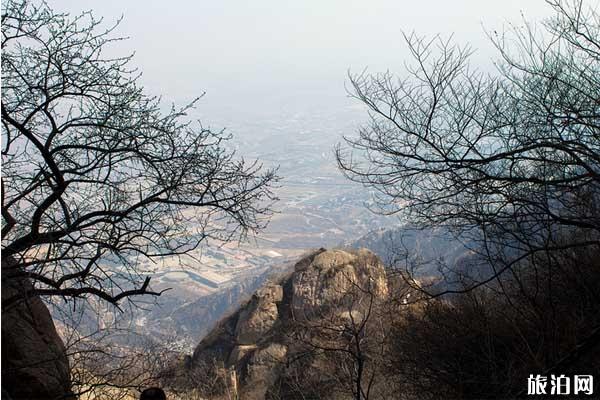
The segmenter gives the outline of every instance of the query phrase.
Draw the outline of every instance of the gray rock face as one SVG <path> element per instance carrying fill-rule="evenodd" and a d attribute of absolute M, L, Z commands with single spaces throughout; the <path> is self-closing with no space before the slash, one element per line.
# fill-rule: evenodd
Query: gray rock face
<path fill-rule="evenodd" d="M 384 296 L 387 292 L 387 282 L 384 267 L 376 256 L 368 250 L 362 249 L 355 252 L 336 250 L 327 251 L 316 255 L 308 267 L 299 266 L 293 276 L 293 293 L 292 310 L 296 319 L 313 318 L 321 313 L 323 307 L 340 306 L 349 293 L 356 289 L 370 291 L 379 297 Z"/>
<path fill-rule="evenodd" d="M 219 366 L 224 370 L 216 373 L 220 376 L 227 376 L 235 381 L 222 384 L 235 390 L 241 399 L 264 399 L 270 387 L 274 385 L 289 359 L 295 357 L 296 346 L 292 337 L 295 329 L 308 320 L 316 319 L 332 311 L 343 319 L 349 296 L 357 307 L 353 312 L 353 317 L 358 318 L 361 312 L 360 305 L 362 297 L 367 296 L 381 298 L 387 294 L 387 280 L 385 270 L 379 259 L 369 250 L 327 250 L 322 249 L 300 260 L 295 266 L 294 271 L 276 283 L 269 283 L 257 291 L 248 302 L 237 311 L 220 322 L 217 326 L 196 348 L 188 372 L 206 365 Z"/>
<path fill-rule="evenodd" d="M 71 391 L 69 364 L 66 354 L 64 344 L 57 333 L 48 309 L 37 296 L 21 300 L 2 312 L 2 391 L 10 396 L 13 400 L 26 399 L 62 399 L 69 398 Z M 31 284 L 24 279 L 13 279 L 7 282 L 5 270 L 6 264 L 3 259 L 2 290 L 2 302 L 31 288 Z"/>
<path fill-rule="evenodd" d="M 276 284 L 270 284 L 258 290 L 253 296 L 250 302 L 241 311 L 236 326 L 236 336 L 238 344 L 250 344 L 257 343 L 274 325 L 278 318 L 278 309 L 277 304 L 283 299 L 283 290 L 281 286 Z"/>

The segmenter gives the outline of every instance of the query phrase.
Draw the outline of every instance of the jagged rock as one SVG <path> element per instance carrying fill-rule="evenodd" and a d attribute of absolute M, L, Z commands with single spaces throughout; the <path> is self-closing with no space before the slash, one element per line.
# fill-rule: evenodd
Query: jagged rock
<path fill-rule="evenodd" d="M 293 298 L 292 307 L 295 318 L 311 318 L 319 315 L 322 311 L 322 307 L 340 306 L 339 302 L 348 296 L 349 292 L 356 290 L 369 291 L 379 298 L 387 293 L 387 282 L 384 267 L 378 258 L 368 250 L 362 249 L 355 252 L 351 252 L 339 250 L 334 250 L 323 252 L 315 256 L 307 268 L 303 265 L 296 269 L 293 278 Z"/>
<path fill-rule="evenodd" d="M 281 301 L 283 297 L 283 290 L 281 286 L 276 284 L 269 284 L 256 292 L 246 307 L 240 311 L 236 326 L 236 336 L 238 344 L 250 344 L 258 342 L 273 326 L 278 318 L 278 310 L 277 303 Z"/>
<path fill-rule="evenodd" d="M 236 379 L 227 387 L 236 387 L 241 399 L 264 399 L 288 364 L 290 358 L 297 357 L 298 345 L 293 338 L 295 330 L 300 329 L 307 317 L 318 318 L 324 311 L 331 312 L 342 324 L 351 319 L 360 319 L 364 313 L 361 303 L 364 298 L 381 298 L 387 294 L 387 280 L 384 267 L 378 258 L 369 250 L 329 250 L 321 249 L 299 260 L 293 271 L 276 283 L 269 283 L 254 294 L 251 299 L 238 310 L 220 322 L 195 349 L 192 359 L 191 371 L 207 365 L 220 365 Z M 349 312 L 346 302 L 349 293 L 356 308 Z M 216 393 L 204 393 L 209 397 Z"/>
<path fill-rule="evenodd" d="M 2 381 L 3 399 L 5 391 L 13 400 L 28 399 L 52 400 L 71 398 L 71 386 L 68 360 L 63 342 L 57 333 L 53 321 L 47 308 L 38 296 L 27 298 L 22 298 L 16 303 L 2 311 Z M 3 260 L 2 287 L 2 302 L 27 291 L 32 287 L 30 282 L 25 279 L 8 279 L 6 271 L 15 262 Z"/>

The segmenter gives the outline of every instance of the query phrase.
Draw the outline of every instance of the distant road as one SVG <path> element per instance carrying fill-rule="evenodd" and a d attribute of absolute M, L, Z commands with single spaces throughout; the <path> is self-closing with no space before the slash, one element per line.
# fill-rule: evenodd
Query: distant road
<path fill-rule="evenodd" d="M 282 182 L 283 185 L 298 186 L 325 186 L 348 187 L 358 187 L 359 185 L 355 183 L 337 183 L 319 182 L 309 183 L 297 181 L 288 181 L 284 179 Z"/>

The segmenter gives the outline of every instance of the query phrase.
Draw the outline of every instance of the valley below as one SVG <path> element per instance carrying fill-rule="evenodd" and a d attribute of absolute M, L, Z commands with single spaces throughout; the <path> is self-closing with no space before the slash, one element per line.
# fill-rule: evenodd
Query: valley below
<path fill-rule="evenodd" d="M 151 278 L 151 288 L 160 291 L 167 289 L 160 297 L 145 299 L 128 308 L 126 313 L 98 304 L 85 304 L 75 313 L 57 312 L 60 306 L 54 308 L 53 314 L 66 342 L 74 329 L 89 334 L 101 335 L 103 343 L 110 343 L 114 332 L 115 341 L 126 350 L 129 342 L 159 344 L 169 351 L 186 353 L 191 351 L 216 323 L 245 300 L 268 279 L 286 272 L 303 255 L 315 249 L 342 247 L 352 243 L 367 233 L 393 226 L 399 222 L 393 217 L 385 217 L 372 213 L 367 207 L 372 205 L 372 193 L 361 186 L 346 179 L 336 167 L 333 149 L 344 133 L 351 133 L 359 123 L 358 110 L 344 98 L 333 99 L 324 95 L 320 102 L 308 106 L 297 99 L 284 97 L 270 100 L 276 105 L 258 110 L 232 111 L 225 108 L 211 109 L 210 105 L 204 110 L 215 125 L 224 126 L 233 134 L 236 152 L 249 159 L 258 159 L 268 167 L 277 168 L 282 179 L 275 193 L 278 198 L 273 216 L 265 230 L 244 240 L 227 243 L 208 241 L 189 254 L 164 258 L 157 261 L 142 260 L 138 262 L 138 268 Z M 123 340 L 123 331 L 130 331 L 134 339 Z M 76 321 L 79 314 L 87 314 L 78 327 Z"/>

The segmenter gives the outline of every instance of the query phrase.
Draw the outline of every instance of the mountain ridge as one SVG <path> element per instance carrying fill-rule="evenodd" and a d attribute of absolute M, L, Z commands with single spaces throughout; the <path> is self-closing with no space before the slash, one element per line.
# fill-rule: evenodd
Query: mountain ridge
<path fill-rule="evenodd" d="M 368 309 L 375 299 L 382 299 L 388 294 L 388 282 L 384 266 L 376 255 L 367 249 L 338 249 L 330 250 L 320 249 L 303 258 L 294 265 L 294 269 L 279 279 L 269 281 L 254 293 L 251 298 L 234 312 L 221 320 L 216 326 L 198 345 L 191 356 L 187 356 L 169 375 L 169 387 L 194 388 L 204 396 L 217 398 L 230 389 L 243 399 L 261 399 L 277 393 L 291 396 L 288 378 L 291 371 L 298 372 L 296 364 L 298 357 L 304 358 L 303 363 L 309 362 L 313 370 L 324 372 L 331 361 L 315 353 L 307 356 L 314 339 L 308 328 L 329 323 L 332 330 L 340 329 L 352 319 L 362 323 Z"/>

